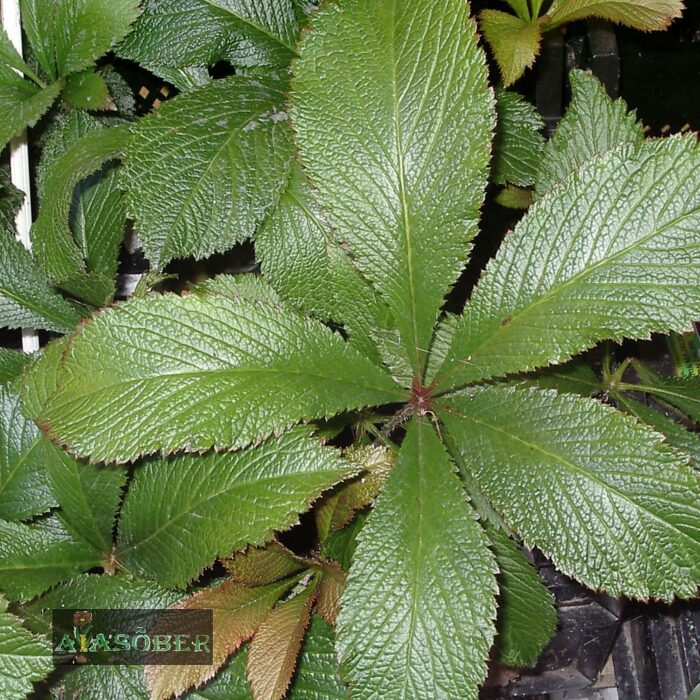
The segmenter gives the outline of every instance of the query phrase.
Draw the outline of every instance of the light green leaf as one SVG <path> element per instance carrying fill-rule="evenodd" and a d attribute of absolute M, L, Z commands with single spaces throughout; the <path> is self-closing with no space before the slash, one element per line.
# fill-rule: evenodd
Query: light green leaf
<path fill-rule="evenodd" d="M 259 276 L 251 273 L 235 274 L 236 275 L 221 274 L 206 280 L 191 287 L 192 291 L 200 295 L 207 295 L 216 294 L 235 299 L 240 298 L 252 301 L 261 301 L 270 304 L 282 305 L 283 301 L 272 286 Z"/>
<path fill-rule="evenodd" d="M 540 166 L 545 142 L 541 132 L 544 127 L 544 123 L 534 106 L 517 93 L 498 88 L 496 95 L 497 122 L 494 143 L 494 152 L 491 176 L 493 182 L 504 185 L 510 183 L 525 187 L 533 184 Z"/>
<path fill-rule="evenodd" d="M 68 445 L 70 450 L 97 460 L 124 461 L 155 452 L 242 447 L 298 421 L 323 417 L 347 410 L 406 400 L 407 392 L 327 328 L 288 309 L 259 302 L 215 296 L 203 297 L 152 296 L 117 306 L 98 315 L 77 331 L 64 359 L 65 382 L 61 391 L 50 398 L 42 418 L 51 434 Z"/>
<path fill-rule="evenodd" d="M 6 66 L 0 65 L 0 110 L 3 116 L 0 126 L 0 150 L 4 149 L 11 139 L 20 135 L 25 128 L 34 126 L 49 108 L 60 92 L 63 86 L 60 81 L 55 82 L 43 89 L 19 75 L 12 69 Z"/>
<path fill-rule="evenodd" d="M 648 141 L 637 149 L 624 145 L 589 163 L 527 213 L 486 268 L 461 318 L 449 354 L 438 378 L 442 390 L 487 378 L 563 362 L 604 339 L 647 338 L 652 332 L 685 331 L 700 314 L 700 240 L 695 232 L 700 228 L 700 151 L 695 136 Z"/>
<path fill-rule="evenodd" d="M 34 55 L 48 75 L 55 79 L 91 67 L 98 58 L 106 53 L 128 33 L 130 26 L 139 14 L 139 0 L 20 0 L 22 23 Z"/>
<path fill-rule="evenodd" d="M 151 72 L 160 77 L 166 82 L 170 83 L 180 92 L 189 92 L 206 86 L 210 83 L 212 79 L 207 68 L 203 66 L 177 67 L 172 67 L 159 65 L 155 65 L 150 68 Z"/>
<path fill-rule="evenodd" d="M 527 209 L 533 204 L 533 194 L 532 189 L 524 188 L 508 184 L 496 194 L 495 200 L 501 207 L 512 209 Z"/>
<path fill-rule="evenodd" d="M 632 365 L 641 381 L 641 385 L 626 385 L 626 389 L 633 390 L 637 389 L 648 393 L 678 409 L 695 422 L 700 422 L 700 377 L 667 377 L 657 372 L 647 365 L 634 359 Z"/>
<path fill-rule="evenodd" d="M 22 413 L 28 418 L 36 422 L 40 415 L 49 396 L 54 393 L 59 383 L 62 369 L 60 361 L 69 340 L 68 336 L 55 339 L 41 349 L 41 354 L 33 356 L 31 365 L 24 371 L 20 384 Z"/>
<path fill-rule="evenodd" d="M 416 418 L 410 423 L 395 466 L 362 531 L 341 603 L 337 629 L 337 645 L 343 678 L 349 679 L 352 697 L 361 700 L 431 700 L 436 697 L 474 699 L 478 697 L 478 687 L 486 675 L 486 661 L 494 636 L 496 580 L 494 574 L 496 567 L 488 543 L 433 426 L 425 418 Z"/>
<path fill-rule="evenodd" d="M 48 475 L 53 493 L 62 510 L 57 515 L 67 529 L 77 540 L 81 540 L 92 546 L 99 554 L 107 554 L 112 548 L 112 533 L 116 515 L 121 501 L 121 491 L 126 481 L 127 471 L 122 468 L 80 463 L 54 445 L 53 448 L 60 456 L 48 466 Z"/>
<path fill-rule="evenodd" d="M 0 589 L 12 600 L 27 600 L 43 592 L 58 582 L 71 578 L 89 569 L 101 565 L 100 557 L 93 552 L 88 547 L 72 538 L 55 516 L 51 516 L 31 525 L 0 521 Z"/>
<path fill-rule="evenodd" d="M 50 287 L 43 273 L 28 251 L 8 233 L 0 231 L 0 325 L 12 328 L 24 327 L 49 330 L 61 333 L 69 332 L 83 316 L 80 310 Z"/>
<path fill-rule="evenodd" d="M 604 87 L 593 75 L 580 70 L 573 70 L 568 74 L 572 92 L 572 98 L 569 108 L 544 149 L 535 183 L 537 195 L 541 197 L 576 171 L 585 163 L 624 143 L 642 144 L 643 139 L 642 125 L 635 120 L 635 114 L 628 112 L 626 103 L 622 100 L 613 101 L 608 97 Z"/>
<path fill-rule="evenodd" d="M 130 137 L 129 125 L 120 126 L 89 132 L 79 139 L 62 155 L 54 163 L 43 183 L 43 193 L 39 215 L 32 228 L 31 234 L 36 256 L 51 281 L 77 296 L 95 305 L 101 305 L 111 299 L 114 289 L 113 279 L 100 272 L 87 272 L 81 250 L 75 242 L 69 226 L 71 204 L 75 186 L 87 177 L 100 170 L 105 162 L 119 157 Z"/>
<path fill-rule="evenodd" d="M 124 194 L 120 188 L 117 162 L 111 161 L 75 186 L 70 207 L 69 221 L 74 240 L 80 250 L 89 270 L 113 278 L 117 272 L 118 252 L 124 236 L 126 214 Z M 71 110 L 57 123 L 46 137 L 37 173 L 37 181 L 40 197 L 43 201 L 48 179 L 57 176 L 53 174 L 57 168 L 66 167 L 66 161 L 60 160 L 84 135 L 105 129 L 101 122 L 83 111 Z M 61 178 L 66 174 L 60 171 Z"/>
<path fill-rule="evenodd" d="M 302 428 L 298 428 L 279 438 L 271 438 L 260 446 L 237 452 L 214 453 L 204 456 L 182 456 L 166 461 L 153 461 L 142 466 L 135 474 L 125 500 L 120 523 L 117 557 L 131 570 L 170 586 L 183 586 L 195 577 L 218 556 L 225 556 L 249 544 L 259 545 L 270 539 L 274 530 L 287 530 L 322 492 L 357 470 L 341 460 L 337 449 L 323 447 Z M 167 498 L 162 498 L 164 480 L 168 483 Z"/>
<path fill-rule="evenodd" d="M 24 368 L 32 359 L 32 355 L 18 350 L 14 350 L 0 346 L 0 384 L 4 384 L 14 380 L 21 374 Z"/>
<path fill-rule="evenodd" d="M 294 54 L 294 47 L 299 30 L 304 18 L 304 3 L 297 0 L 270 0 L 263 2 L 252 0 L 160 0 L 145 4 L 143 14 L 135 24 L 133 32 L 119 48 L 119 54 L 158 74 L 163 66 L 185 68 L 193 66 L 210 66 L 224 60 L 238 66 L 270 65 L 283 67 L 287 65 Z"/>
<path fill-rule="evenodd" d="M 668 444 L 686 454 L 691 456 L 691 464 L 696 469 L 700 469 L 700 435 L 687 429 L 669 416 L 656 409 L 639 402 L 624 394 L 615 392 L 614 399 L 621 409 L 628 413 L 666 437 Z"/>
<path fill-rule="evenodd" d="M 171 259 L 186 257 L 200 258 L 223 251 L 250 237 L 277 199 L 288 178 L 292 147 L 284 104 L 286 85 L 281 79 L 237 77 L 214 81 L 206 87 L 177 97 L 137 122 L 132 140 L 124 157 L 124 181 L 128 188 L 128 209 L 133 218 L 146 255 L 154 268 L 161 270 Z"/>
<path fill-rule="evenodd" d="M 22 627 L 21 620 L 7 611 L 7 601 L 0 596 L 0 684 L 4 700 L 22 700 L 32 694 L 33 689 L 32 684 L 47 677 L 53 668 L 53 664 L 50 645 L 46 639 L 32 634 Z"/>
<path fill-rule="evenodd" d="M 555 0 L 547 13 L 547 17 L 551 20 L 547 27 L 548 29 L 586 17 L 598 17 L 646 31 L 664 29 L 676 18 L 681 17 L 684 6 L 683 0 Z"/>
<path fill-rule="evenodd" d="M 416 373 L 422 375 L 432 331 L 444 296 L 459 275 L 477 227 L 478 212 L 484 195 L 491 132 L 494 122 L 492 97 L 488 88 L 484 55 L 477 43 L 474 23 L 468 17 L 468 5 L 460 0 L 430 3 L 419 0 L 407 0 L 399 6 L 388 0 L 353 0 L 340 4 L 327 4 L 313 16 L 313 30 L 306 34 L 299 48 L 301 58 L 294 63 L 293 118 L 303 164 L 338 238 L 347 243 L 358 266 L 389 305 Z"/>
<path fill-rule="evenodd" d="M 538 658 L 556 630 L 558 618 L 554 605 L 554 597 L 544 585 L 532 565 L 515 544 L 501 529 L 489 528 L 488 533 L 492 543 L 499 571 L 498 581 L 500 590 L 497 623 L 497 634 L 494 653 L 499 662 L 507 666 L 518 668 L 535 666 Z"/>
<path fill-rule="evenodd" d="M 57 459 L 55 446 L 43 437 L 34 423 L 28 420 L 21 414 L 19 394 L 15 390 L 4 386 L 0 391 L 0 518 L 7 520 L 24 520 L 43 513 L 58 504 L 51 492 L 46 472 L 47 467 L 55 465 Z"/>
<path fill-rule="evenodd" d="M 528 546 L 538 546 L 562 572 L 592 588 L 603 590 L 615 597 L 621 595 L 644 599 L 651 597 L 668 601 L 675 597 L 695 596 L 700 578 L 700 487 L 697 474 L 687 466 L 687 459 L 664 445 L 661 436 L 611 408 L 592 400 L 548 391 L 490 386 L 445 399 L 445 407 L 437 410 L 473 474 L 494 507 Z"/>
<path fill-rule="evenodd" d="M 523 74 L 527 68 L 531 67 L 539 53 L 542 37 L 539 22 L 526 20 L 498 10 L 487 9 L 481 12 L 479 18 L 480 28 L 494 55 L 500 71 L 504 86 L 508 87 L 518 80 Z"/>
<path fill-rule="evenodd" d="M 66 80 L 66 84 L 62 96 L 70 106 L 76 109 L 97 110 L 107 110 L 112 103 L 107 84 L 101 75 L 91 70 L 87 70 L 70 75 Z"/>

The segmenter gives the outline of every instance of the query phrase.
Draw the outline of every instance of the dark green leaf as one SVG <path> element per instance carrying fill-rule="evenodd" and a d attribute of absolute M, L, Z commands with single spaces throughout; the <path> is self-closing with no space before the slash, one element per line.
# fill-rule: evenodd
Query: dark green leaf
<path fill-rule="evenodd" d="M 649 393 L 679 410 L 696 422 L 700 422 L 700 377 L 667 377 L 657 372 L 647 365 L 638 361 L 633 361 L 633 366 L 642 383 L 638 389 Z M 632 390 L 634 385 L 626 387 Z"/>

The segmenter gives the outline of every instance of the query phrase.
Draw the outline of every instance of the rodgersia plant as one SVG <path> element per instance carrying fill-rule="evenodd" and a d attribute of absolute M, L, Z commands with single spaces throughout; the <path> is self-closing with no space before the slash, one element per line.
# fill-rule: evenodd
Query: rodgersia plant
<path fill-rule="evenodd" d="M 593 76 L 572 72 L 573 105 L 550 141 L 544 144 L 536 111 L 515 93 L 492 91 L 469 7 L 463 0 L 340 0 L 316 9 L 290 0 L 242 3 L 158 0 L 146 4 L 118 53 L 177 84 L 181 93 L 144 117 L 97 118 L 64 108 L 44 147 L 33 258 L 4 233 L 0 311 L 7 326 L 29 325 L 69 335 L 52 340 L 37 359 L 3 351 L 0 426 L 0 588 L 14 607 L 1 613 L 0 659 L 11 697 L 23 697 L 52 667 L 41 632 L 50 608 L 177 607 L 214 609 L 214 664 L 210 666 L 84 667 L 50 679 L 69 696 L 165 697 L 344 698 L 476 698 L 491 656 L 510 666 L 531 666 L 557 626 L 553 600 L 519 545 L 539 548 L 562 571 L 592 588 L 643 600 L 693 597 L 700 579 L 698 437 L 629 393 L 646 391 L 697 419 L 698 382 L 667 378 L 636 362 L 614 367 L 608 350 L 601 378 L 578 357 L 600 343 L 689 330 L 700 315 L 700 154 L 695 134 L 648 140 L 623 102 L 611 102 Z M 260 276 L 218 276 L 180 295 L 149 293 L 146 282 L 134 299 L 94 311 L 112 299 L 116 248 L 106 231 L 127 212 L 155 274 L 177 258 L 203 258 L 252 237 L 262 266 Z M 462 313 L 443 313 L 443 303 L 469 259 L 490 168 L 491 179 L 531 206 L 483 272 Z M 278 537 L 310 509 L 318 536 L 306 549 L 285 547 Z M 213 80 L 205 69 L 224 60 L 236 67 L 236 76 Z M 10 652 L 21 658 L 21 671 L 1 659 Z M 643 383 L 624 381 L 631 365 Z"/>

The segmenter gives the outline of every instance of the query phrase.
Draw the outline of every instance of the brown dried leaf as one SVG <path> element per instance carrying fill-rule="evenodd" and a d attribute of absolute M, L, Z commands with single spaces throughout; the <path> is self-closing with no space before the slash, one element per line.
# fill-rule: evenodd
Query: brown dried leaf
<path fill-rule="evenodd" d="M 247 662 L 247 674 L 254 700 L 283 700 L 293 676 L 304 635 L 310 621 L 311 611 L 317 595 L 316 587 L 312 583 L 307 589 L 276 607 L 259 627 L 250 644 Z"/>

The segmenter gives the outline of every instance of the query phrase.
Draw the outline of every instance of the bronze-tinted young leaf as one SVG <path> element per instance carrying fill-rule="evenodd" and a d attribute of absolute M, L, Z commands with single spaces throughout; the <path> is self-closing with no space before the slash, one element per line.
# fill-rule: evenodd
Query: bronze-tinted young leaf
<path fill-rule="evenodd" d="M 340 611 L 340 599 L 344 589 L 345 581 L 345 574 L 340 567 L 331 562 L 328 562 L 324 564 L 318 589 L 318 595 L 315 610 L 328 624 L 335 626 L 338 615 Z"/>
<path fill-rule="evenodd" d="M 213 588 L 205 589 L 174 605 L 173 609 L 213 609 L 213 658 L 211 666 L 195 665 L 152 665 L 147 667 L 146 674 L 151 700 L 165 700 L 174 694 L 178 696 L 190 688 L 200 686 L 214 676 L 230 655 L 238 649 L 243 642 L 250 638 L 266 617 L 274 604 L 291 584 L 287 582 L 277 583 L 262 587 L 252 588 L 227 580 Z"/>
<path fill-rule="evenodd" d="M 223 564 L 229 572 L 234 580 L 246 586 L 255 586 L 266 585 L 298 572 L 304 568 L 304 564 L 286 548 L 274 542 L 261 547 L 249 547 L 244 551 L 235 553 L 232 557 L 222 560 Z"/>
<path fill-rule="evenodd" d="M 256 631 L 250 644 L 247 662 L 247 676 L 249 680 L 254 700 L 283 700 L 295 670 L 299 653 L 306 629 L 309 625 L 311 612 L 317 593 L 313 582 L 307 588 L 290 599 L 280 604 L 269 614 Z"/>

